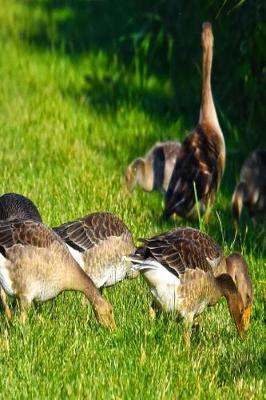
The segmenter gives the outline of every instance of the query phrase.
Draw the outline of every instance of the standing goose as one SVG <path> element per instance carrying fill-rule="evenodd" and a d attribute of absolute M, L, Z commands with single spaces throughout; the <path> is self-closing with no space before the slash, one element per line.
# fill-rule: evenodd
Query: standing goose
<path fill-rule="evenodd" d="M 84 271 L 88 274 L 98 288 L 110 286 L 128 277 L 133 277 L 137 274 L 132 272 L 130 261 L 123 258 L 135 250 L 131 233 L 125 224 L 119 218 L 112 214 L 107 212 L 95 212 L 75 221 L 66 223 L 53 229 L 63 239 L 72 255 L 80 265 Z"/>
<path fill-rule="evenodd" d="M 29 220 L 15 220 L 11 222 L 0 221 L 0 282 L 6 293 L 18 297 L 21 307 L 21 321 L 25 320 L 26 312 L 32 301 L 45 301 L 54 298 L 61 292 L 65 290 L 74 290 L 82 292 L 87 297 L 91 304 L 95 314 L 100 323 L 112 330 L 115 326 L 112 307 L 101 295 L 91 280 L 80 267 L 73 258 L 67 249 L 67 247 L 57 234 L 40 222 Z"/>
<path fill-rule="evenodd" d="M 149 192 L 155 190 L 161 191 L 162 193 L 166 193 L 175 164 L 180 152 L 181 144 L 177 141 L 163 141 L 155 144 L 148 152 L 144 158 L 137 158 L 128 166 L 125 175 L 125 182 L 128 190 L 132 191 L 138 183 L 144 190 Z"/>
<path fill-rule="evenodd" d="M 4 220 L 9 221 L 13 219 L 31 219 L 37 221 L 42 222 L 41 216 L 37 208 L 33 202 L 28 198 L 20 194 L 14 193 L 6 193 L 0 197 L 0 220 Z"/>
<path fill-rule="evenodd" d="M 239 335 L 242 336 L 243 330 L 247 330 L 249 326 L 251 304 L 252 300 L 252 287 L 245 261 L 239 254 L 233 254 L 226 258 L 218 245 L 207 235 L 193 228 L 176 228 L 166 233 L 147 239 L 142 239 L 143 245 L 137 248 L 135 254 L 128 257 L 132 262 L 134 268 L 142 273 L 150 288 L 156 304 L 165 310 L 175 312 L 183 317 L 187 328 L 185 332 L 185 342 L 189 346 L 191 328 L 194 318 L 204 310 L 207 305 L 215 305 L 221 297 L 225 295 L 230 313 L 236 325 Z"/>
<path fill-rule="evenodd" d="M 245 161 L 241 169 L 240 176 L 240 183 L 237 185 L 232 198 L 232 213 L 235 220 L 239 222 L 242 211 L 243 205 L 247 207 L 250 215 L 254 223 L 256 223 L 256 217 L 262 214 L 266 213 L 266 150 L 256 150 L 251 153 Z"/>
<path fill-rule="evenodd" d="M 42 219 L 38 210 L 34 203 L 28 198 L 20 194 L 14 193 L 6 193 L 0 197 L 0 220 L 11 221 L 15 219 L 31 219 L 37 221 L 42 222 Z M 0 285 L 0 302 L 8 319 L 11 319 L 12 317 L 10 309 L 8 305 L 5 292 Z"/>
<path fill-rule="evenodd" d="M 202 35 L 203 61 L 202 94 L 202 100 L 198 125 L 185 139 L 180 150 L 180 154 L 175 165 L 168 189 L 166 193 L 164 217 L 168 218 L 175 213 L 183 218 L 195 216 L 196 210 L 195 206 L 196 202 L 195 189 L 201 212 L 206 211 L 213 202 L 224 172 L 225 164 L 225 146 L 223 134 L 219 124 L 212 95 L 211 84 L 211 72 L 213 52 L 213 37 L 211 24 L 207 22 L 203 24 Z"/>

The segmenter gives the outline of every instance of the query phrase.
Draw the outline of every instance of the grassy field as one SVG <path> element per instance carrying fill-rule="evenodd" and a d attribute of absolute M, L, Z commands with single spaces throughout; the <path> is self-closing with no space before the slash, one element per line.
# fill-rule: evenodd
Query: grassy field
<path fill-rule="evenodd" d="M 38 206 L 46 223 L 52 226 L 97 210 L 109 210 L 120 216 L 131 229 L 135 238 L 151 235 L 188 222 L 182 221 L 161 222 L 160 218 L 163 203 L 160 194 L 148 194 L 138 189 L 129 197 L 123 190 L 123 173 L 128 163 L 135 157 L 144 153 L 155 141 L 170 138 L 182 138 L 191 126 L 187 126 L 188 119 L 164 111 L 171 98 L 170 84 L 152 76 L 146 78 L 144 90 L 137 73 L 128 73 L 117 58 L 96 50 L 69 57 L 63 49 L 44 46 L 33 39 L 43 27 L 53 36 L 53 27 L 40 7 L 33 7 L 31 2 L 0 0 L 0 77 L 1 193 L 13 191 L 29 196 Z M 11 325 L 0 314 L 0 399 L 54 399 L 59 398 L 118 399 L 266 399 L 265 283 L 266 253 L 265 233 L 261 226 L 254 229 L 245 215 L 240 232 L 236 235 L 230 216 L 230 199 L 240 165 L 236 149 L 229 148 L 226 172 L 210 224 L 204 227 L 228 252 L 235 250 L 241 251 L 247 257 L 254 286 L 254 304 L 250 330 L 243 341 L 238 338 L 224 301 L 202 314 L 200 331 L 193 336 L 190 353 L 183 350 L 182 327 L 163 314 L 157 321 L 150 321 L 147 310 L 152 297 L 142 279 L 127 281 L 105 290 L 104 294 L 114 306 L 118 330 L 112 334 L 99 327 L 90 309 L 81 305 L 82 295 L 75 293 L 64 293 L 53 301 L 33 307 L 25 326 L 21 326 L 17 317 Z M 230 135 L 241 138 L 241 133 L 224 129 L 226 143 L 231 143 Z M 190 117 L 196 122 L 197 114 Z"/>

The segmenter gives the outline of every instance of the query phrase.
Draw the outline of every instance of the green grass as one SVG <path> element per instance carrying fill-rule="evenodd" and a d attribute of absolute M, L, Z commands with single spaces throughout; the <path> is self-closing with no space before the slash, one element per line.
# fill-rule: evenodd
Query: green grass
<path fill-rule="evenodd" d="M 72 57 L 57 49 L 38 46 L 30 40 L 32 32 L 48 23 L 40 8 L 29 7 L 29 3 L 10 0 L 0 0 L 0 43 L 1 47 L 0 70 L 0 87 L 1 193 L 13 191 L 29 196 L 38 206 L 46 223 L 52 226 L 97 210 L 109 210 L 120 216 L 130 227 L 135 238 L 152 235 L 177 225 L 185 225 L 187 221 L 161 222 L 162 200 L 158 193 L 147 194 L 138 189 L 128 198 L 123 191 L 122 176 L 127 164 L 135 157 L 143 153 L 157 140 L 184 137 L 186 130 L 183 117 L 164 112 L 165 105 L 172 102 L 169 84 L 153 76 L 146 79 L 144 88 L 140 86 L 135 71 L 128 73 L 115 57 L 96 50 Z M 151 297 L 146 285 L 140 278 L 134 281 L 127 281 L 105 290 L 104 294 L 114 306 L 118 330 L 111 335 L 98 325 L 90 309 L 81 305 L 82 295 L 74 293 L 64 293 L 54 300 L 32 308 L 26 326 L 21 326 L 16 318 L 10 325 L 0 313 L 0 398 L 42 399 L 53 398 L 126 399 L 266 399 L 265 312 L 265 281 L 266 255 L 265 233 L 261 227 L 253 228 L 246 217 L 236 238 L 230 215 L 230 199 L 239 169 L 239 161 L 234 152 L 229 152 L 226 174 L 209 225 L 204 227 L 228 252 L 232 250 L 242 251 L 247 258 L 254 286 L 254 304 L 250 330 L 243 341 L 238 338 L 224 300 L 201 316 L 201 330 L 193 336 L 190 353 L 183 349 L 182 326 L 163 315 L 155 321 L 150 321 L 147 312 Z M 225 130 L 225 139 L 229 140 L 231 130 Z"/>

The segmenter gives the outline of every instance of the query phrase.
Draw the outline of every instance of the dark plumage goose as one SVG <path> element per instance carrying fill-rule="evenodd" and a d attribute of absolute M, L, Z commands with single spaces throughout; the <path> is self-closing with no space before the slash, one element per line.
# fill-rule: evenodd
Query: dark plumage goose
<path fill-rule="evenodd" d="M 166 311 L 174 311 L 183 317 L 188 328 L 185 339 L 189 344 L 190 330 L 194 317 L 201 313 L 207 305 L 215 305 L 221 296 L 225 296 L 227 301 L 230 312 L 235 322 L 239 335 L 242 336 L 243 330 L 248 330 L 252 297 L 252 287 L 246 263 L 242 256 L 238 254 L 233 254 L 226 258 L 218 245 L 207 235 L 195 229 L 189 228 L 177 228 L 166 233 L 147 239 L 142 239 L 143 245 L 138 247 L 134 255 L 128 256 L 135 268 L 143 274 L 149 286 L 157 304 Z"/>
<path fill-rule="evenodd" d="M 65 244 L 56 233 L 41 223 L 30 220 L 15 220 L 11 222 L 6 222 L 0 221 L 0 282 L 6 293 L 18 297 L 20 301 L 22 311 L 21 320 L 25 321 L 25 313 L 29 307 L 32 301 L 45 301 L 53 298 L 61 292 L 65 290 L 74 290 L 83 292 L 90 302 L 97 318 L 103 325 L 112 329 L 115 327 L 113 315 L 112 307 L 101 295 L 91 280 L 84 272 L 70 254 Z"/>
<path fill-rule="evenodd" d="M 183 218 L 195 216 L 196 209 L 195 205 L 196 201 L 195 188 L 199 202 L 201 212 L 205 212 L 213 202 L 224 172 L 225 162 L 225 146 L 223 134 L 219 124 L 212 95 L 211 84 L 211 72 L 213 52 L 213 37 L 211 23 L 204 23 L 202 33 L 203 61 L 202 101 L 198 126 L 185 139 L 181 147 L 179 156 L 175 166 L 173 172 L 165 198 L 165 207 L 164 216 L 167 218 L 175 213 Z"/>
<path fill-rule="evenodd" d="M 91 278 L 98 288 L 110 286 L 128 277 L 134 277 L 131 268 L 131 263 L 123 258 L 135 250 L 131 233 L 125 224 L 117 217 L 111 213 L 105 212 L 97 212 L 88 215 L 81 219 L 63 224 L 53 229 L 66 243 L 70 252 L 83 269 Z"/>
<path fill-rule="evenodd" d="M 175 164 L 180 152 L 181 144 L 177 141 L 163 141 L 155 144 L 147 153 L 144 158 L 137 158 L 128 166 L 125 175 L 125 182 L 128 190 L 132 190 L 138 183 L 144 190 L 149 192 L 155 190 L 161 191 L 162 193 L 166 192 Z"/>
<path fill-rule="evenodd" d="M 250 215 L 254 223 L 256 223 L 256 217 L 266 213 L 266 150 L 260 149 L 262 150 L 256 150 L 251 153 L 245 161 L 241 169 L 240 176 L 240 181 L 235 190 L 232 199 L 232 212 L 235 220 L 239 221 L 242 211 L 243 205 L 247 207 Z"/>
<path fill-rule="evenodd" d="M 6 220 L 8 221 L 14 219 L 31 219 L 37 221 L 42 222 L 41 216 L 37 208 L 33 202 L 28 198 L 20 194 L 14 193 L 6 193 L 0 197 L 0 220 Z"/>

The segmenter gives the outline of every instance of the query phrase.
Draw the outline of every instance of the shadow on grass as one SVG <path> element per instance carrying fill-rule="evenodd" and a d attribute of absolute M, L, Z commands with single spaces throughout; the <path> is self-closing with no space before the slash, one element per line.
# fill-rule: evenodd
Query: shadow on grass
<path fill-rule="evenodd" d="M 169 80 L 175 94 L 174 110 L 185 116 L 187 128 L 192 127 L 195 122 L 193 116 L 198 114 L 199 105 L 201 52 L 200 43 L 201 24 L 205 20 L 215 21 L 215 52 L 213 80 L 214 91 L 221 103 L 216 102 L 218 110 L 225 110 L 228 117 L 220 115 L 226 131 L 230 131 L 230 138 L 226 138 L 227 145 L 231 144 L 243 153 L 247 151 L 247 140 L 253 147 L 265 144 L 265 138 L 258 133 L 264 130 L 264 76 L 263 72 L 265 57 L 262 34 L 264 27 L 263 8 L 261 2 L 245 2 L 237 7 L 226 1 L 222 6 L 217 2 L 206 1 L 202 3 L 170 0 L 152 1 L 129 0 L 121 5 L 121 1 L 95 0 L 28 0 L 26 3 L 30 17 L 27 21 L 27 28 L 20 33 L 32 46 L 66 52 L 74 56 L 93 51 L 103 52 L 111 59 L 115 54 L 126 69 L 133 68 L 141 87 L 146 93 L 136 93 L 140 98 L 140 104 L 146 112 L 153 112 L 153 102 L 157 103 L 157 95 L 145 88 L 144 82 L 150 75 Z M 104 108 L 105 104 L 110 105 L 115 97 L 126 98 L 123 84 L 114 81 L 109 85 L 103 80 L 100 86 L 93 76 L 90 83 L 97 91 L 96 97 L 90 95 L 98 109 Z M 165 102 L 159 108 L 164 110 Z M 238 124 L 239 130 L 235 128 Z"/>
<path fill-rule="evenodd" d="M 174 121 L 179 114 L 186 115 L 188 129 L 194 125 L 199 111 L 199 98 L 189 93 L 200 93 L 200 75 L 194 61 L 186 53 L 196 55 L 195 59 L 200 61 L 199 31 L 192 32 L 183 42 L 184 26 L 180 12 L 182 4 L 175 5 L 173 0 L 164 11 L 167 22 L 164 27 L 164 19 L 160 17 L 160 9 L 165 7 L 159 2 L 143 2 L 131 0 L 123 4 L 116 0 L 112 2 L 108 1 L 39 0 L 26 2 L 31 18 L 27 28 L 21 35 L 30 45 L 43 49 L 47 48 L 58 52 L 62 51 L 69 54 L 74 58 L 86 53 L 104 54 L 109 61 L 115 56 L 119 59 L 116 71 L 110 71 L 107 63 L 105 75 L 100 78 L 95 74 L 88 74 L 84 77 L 87 87 L 87 95 L 91 103 L 98 111 L 103 112 L 107 109 L 116 109 L 121 103 L 130 102 L 136 104 L 146 112 L 154 116 L 163 116 Z M 170 58 L 175 45 L 167 28 L 177 30 L 178 44 L 180 48 L 180 53 L 172 65 Z M 171 82 L 171 95 L 165 93 L 160 84 L 155 90 L 152 84 L 149 88 L 147 82 L 152 75 L 161 83 L 166 81 Z M 178 96 L 174 97 L 176 76 L 177 72 L 177 62 L 179 69 Z M 176 12 L 177 18 L 172 27 L 169 19 L 172 12 Z M 135 81 L 134 84 L 128 80 L 129 72 Z M 170 56 L 163 54 L 167 48 Z M 196 30 L 200 30 L 201 22 Z M 192 75 L 197 79 L 189 79 Z"/>

